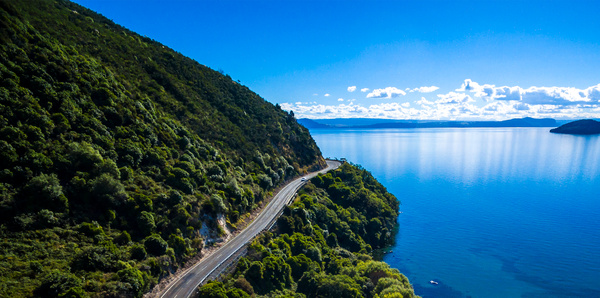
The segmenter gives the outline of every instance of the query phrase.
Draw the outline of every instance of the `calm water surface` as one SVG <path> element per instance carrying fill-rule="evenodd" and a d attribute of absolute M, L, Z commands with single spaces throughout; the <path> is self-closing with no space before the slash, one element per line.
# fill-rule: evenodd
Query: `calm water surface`
<path fill-rule="evenodd" d="M 385 255 L 384 261 L 406 274 L 414 285 L 417 293 L 425 298 L 440 297 L 600 297 L 600 137 L 559 135 L 549 133 L 547 128 L 472 128 L 462 129 L 310 130 L 325 157 L 344 157 L 367 168 L 401 201 L 400 228 L 392 253 Z M 439 286 L 429 285 L 430 280 L 438 280 Z"/>

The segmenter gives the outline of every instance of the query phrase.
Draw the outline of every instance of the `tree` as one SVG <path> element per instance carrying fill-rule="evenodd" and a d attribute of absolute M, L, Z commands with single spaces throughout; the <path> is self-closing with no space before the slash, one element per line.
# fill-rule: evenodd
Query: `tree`
<path fill-rule="evenodd" d="M 99 202 L 101 206 L 108 207 L 118 206 L 122 204 L 127 197 L 124 186 L 121 183 L 121 182 L 108 173 L 104 173 L 90 182 L 91 188 L 91 193 L 92 197 L 95 201 Z"/>
<path fill-rule="evenodd" d="M 144 243 L 147 252 L 154 255 L 159 256 L 165 254 L 168 247 L 168 246 L 167 242 L 159 235 L 157 234 L 153 234 L 145 238 Z"/>
<path fill-rule="evenodd" d="M 312 262 L 310 259 L 303 254 L 298 255 L 290 257 L 286 261 L 290 266 L 294 280 L 299 280 L 305 272 L 306 272 L 311 268 Z"/>
<path fill-rule="evenodd" d="M 69 206 L 68 201 L 63 192 L 63 189 L 56 174 L 41 174 L 34 177 L 26 184 L 21 193 L 21 197 L 19 201 L 21 208 L 29 211 L 46 209 L 58 212 L 63 212 L 67 211 Z"/>
<path fill-rule="evenodd" d="M 144 291 L 147 287 L 147 284 L 144 278 L 144 274 L 136 268 L 127 268 L 116 272 L 120 282 L 122 282 L 129 293 L 136 297 L 141 297 Z"/>
<path fill-rule="evenodd" d="M 177 235 L 172 234 L 169 236 L 169 240 L 168 242 L 169 246 L 173 248 L 176 255 L 180 256 L 185 255 L 189 247 L 186 242 L 182 237 Z"/>
<path fill-rule="evenodd" d="M 146 258 L 147 254 L 145 249 L 144 246 L 143 246 L 139 244 L 134 244 L 130 249 L 130 255 L 132 259 L 139 260 L 143 260 Z"/>
<path fill-rule="evenodd" d="M 328 298 L 351 297 L 357 298 L 363 296 L 361 292 L 360 287 L 353 279 L 348 276 L 344 275 L 335 275 L 331 276 L 327 276 L 321 280 L 320 285 L 318 289 L 318 295 L 321 297 Z"/>
<path fill-rule="evenodd" d="M 237 288 L 242 290 L 248 294 L 248 295 L 253 296 L 254 294 L 254 290 L 252 286 L 244 277 L 240 276 L 234 283 L 234 286 Z"/>
<path fill-rule="evenodd" d="M 156 226 L 153 214 L 151 213 L 152 212 L 142 211 L 139 216 L 137 222 L 140 229 L 143 235 L 148 235 L 152 233 L 155 230 Z"/>
<path fill-rule="evenodd" d="M 309 270 L 311 271 L 304 272 L 300 279 L 298 280 L 298 284 L 297 291 L 304 294 L 308 297 L 315 297 L 321 281 L 323 275 L 320 274 L 313 270 Z"/>
<path fill-rule="evenodd" d="M 280 257 L 271 255 L 263 259 L 263 277 L 265 285 L 265 289 L 268 291 L 275 289 L 279 289 L 280 290 L 290 286 L 292 280 L 291 275 L 291 267 Z"/>
<path fill-rule="evenodd" d="M 89 246 L 84 249 L 78 254 L 76 255 L 71 263 L 72 268 L 75 270 L 82 270 L 91 272 L 93 271 L 102 270 L 102 271 L 114 269 L 117 262 L 117 256 L 109 248 L 102 246 Z"/>
<path fill-rule="evenodd" d="M 198 295 L 199 297 L 208 298 L 228 298 L 227 293 L 223 286 L 224 285 L 220 282 L 210 282 L 205 285 L 199 288 Z"/>
<path fill-rule="evenodd" d="M 53 270 L 42 280 L 42 284 L 35 290 L 34 294 L 39 297 L 86 297 L 82 288 L 82 280 L 75 275 L 67 272 L 62 272 L 58 270 Z"/>
<path fill-rule="evenodd" d="M 228 209 L 224 202 L 223 198 L 218 194 L 213 194 L 211 197 L 211 202 L 215 212 L 218 213 L 226 213 Z"/>

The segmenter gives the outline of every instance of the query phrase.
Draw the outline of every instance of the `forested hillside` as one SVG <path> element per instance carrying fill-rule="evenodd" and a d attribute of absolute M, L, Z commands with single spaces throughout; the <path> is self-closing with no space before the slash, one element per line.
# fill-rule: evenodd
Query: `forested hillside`
<path fill-rule="evenodd" d="M 62 0 L 0 0 L 0 237 L 0 297 L 36 296 L 40 297 L 139 296 L 159 280 L 202 250 L 205 240 L 200 233 L 201 228 L 222 234 L 217 218 L 223 218 L 233 227 L 243 216 L 256 207 L 279 184 L 300 172 L 325 166 L 320 152 L 306 129 L 297 124 L 293 116 L 266 101 L 228 76 L 208 68 L 154 41 L 136 34 L 81 6 Z"/>
<path fill-rule="evenodd" d="M 398 200 L 391 194 L 365 170 L 346 163 L 336 170 L 316 177 L 299 192 L 299 196 L 291 206 L 287 207 L 277 223 L 276 233 L 267 233 L 249 245 L 247 256 L 241 259 L 234 271 L 221 282 L 212 282 L 200 288 L 200 297 L 219 298 L 249 297 L 253 295 L 269 297 L 317 297 L 330 298 L 353 297 L 401 297 L 405 298 L 416 297 L 414 291 L 407 278 L 385 263 L 374 260 L 371 254 L 374 248 L 380 248 L 390 242 L 398 213 Z"/>

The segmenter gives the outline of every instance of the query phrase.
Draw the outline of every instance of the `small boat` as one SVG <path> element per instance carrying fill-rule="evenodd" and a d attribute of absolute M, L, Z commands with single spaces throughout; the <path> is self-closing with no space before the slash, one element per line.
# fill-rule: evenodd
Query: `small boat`
<path fill-rule="evenodd" d="M 438 281 L 430 280 L 430 284 L 434 285 L 438 285 L 440 283 L 436 282 Z"/>

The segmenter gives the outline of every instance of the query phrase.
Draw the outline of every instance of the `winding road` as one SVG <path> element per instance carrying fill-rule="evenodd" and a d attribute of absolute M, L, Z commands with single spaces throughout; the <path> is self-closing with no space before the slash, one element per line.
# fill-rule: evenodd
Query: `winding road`
<path fill-rule="evenodd" d="M 231 239 L 211 255 L 206 257 L 189 269 L 179 278 L 173 281 L 165 290 L 161 292 L 159 297 L 163 298 L 186 298 L 192 296 L 198 286 L 206 280 L 208 276 L 258 234 L 262 231 L 270 227 L 275 218 L 279 215 L 285 205 L 289 204 L 298 190 L 305 184 L 307 180 L 321 173 L 325 173 L 338 168 L 341 164 L 339 161 L 327 160 L 327 167 L 320 171 L 308 174 L 291 181 L 278 192 L 260 214 L 242 231 L 238 235 Z"/>

